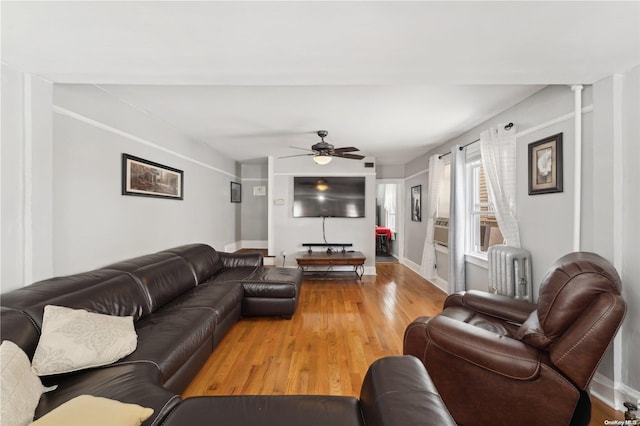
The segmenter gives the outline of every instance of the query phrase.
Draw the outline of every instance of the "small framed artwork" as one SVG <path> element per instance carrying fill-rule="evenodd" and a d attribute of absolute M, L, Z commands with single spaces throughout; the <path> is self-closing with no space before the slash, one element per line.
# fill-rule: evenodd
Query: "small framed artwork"
<path fill-rule="evenodd" d="M 421 185 L 411 187 L 411 220 L 414 221 L 421 222 Z"/>
<path fill-rule="evenodd" d="M 528 145 L 528 173 L 529 195 L 533 195 L 559 192 L 563 192 L 563 174 L 562 133 L 559 133 Z"/>
<path fill-rule="evenodd" d="M 153 197 L 183 200 L 183 171 L 164 165 L 123 153 L 122 156 L 122 195 Z"/>
<path fill-rule="evenodd" d="M 231 182 L 231 202 L 234 203 L 240 203 L 241 201 L 241 183 Z"/>

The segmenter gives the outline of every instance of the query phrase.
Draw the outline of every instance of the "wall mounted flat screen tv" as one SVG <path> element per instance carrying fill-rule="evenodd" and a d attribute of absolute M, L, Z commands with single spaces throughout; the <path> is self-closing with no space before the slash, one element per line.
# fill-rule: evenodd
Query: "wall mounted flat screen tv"
<path fill-rule="evenodd" d="M 365 177 L 308 177 L 294 177 L 294 192 L 293 217 L 335 217 L 358 218 L 365 217 Z"/>

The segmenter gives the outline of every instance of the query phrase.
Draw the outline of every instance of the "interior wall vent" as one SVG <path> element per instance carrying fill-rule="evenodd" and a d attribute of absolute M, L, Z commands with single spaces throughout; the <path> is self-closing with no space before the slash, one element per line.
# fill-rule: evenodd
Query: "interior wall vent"
<path fill-rule="evenodd" d="M 372 162 L 365 162 L 364 165 L 365 168 L 374 168 L 374 163 Z"/>

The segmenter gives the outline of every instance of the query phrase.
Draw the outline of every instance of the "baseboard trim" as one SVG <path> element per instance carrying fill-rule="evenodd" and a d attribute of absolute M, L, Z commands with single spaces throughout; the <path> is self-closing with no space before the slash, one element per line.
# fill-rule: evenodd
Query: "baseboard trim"
<path fill-rule="evenodd" d="M 400 263 L 403 264 L 415 272 L 423 278 L 433 284 L 445 293 L 447 293 L 448 283 L 443 278 L 438 277 L 431 279 L 424 276 L 421 272 L 421 265 L 418 264 L 406 258 L 401 258 L 403 259 L 399 259 Z"/>
<path fill-rule="evenodd" d="M 233 242 L 225 245 L 223 250 L 228 253 L 232 253 L 236 251 L 240 248 L 238 242 Z"/>
<path fill-rule="evenodd" d="M 614 382 L 605 376 L 597 372 L 596 372 L 591 382 L 589 392 L 591 395 L 597 398 L 607 405 L 611 407 L 615 407 L 615 397 Z"/>
<path fill-rule="evenodd" d="M 433 278 L 428 280 L 438 287 L 441 290 L 446 293 L 448 292 L 448 281 L 447 281 L 442 278 L 438 276 L 438 277 Z"/>
<path fill-rule="evenodd" d="M 241 240 L 239 244 L 240 244 L 240 249 L 248 248 L 261 249 L 267 249 L 268 247 L 268 241 L 264 240 Z"/>
<path fill-rule="evenodd" d="M 420 273 L 420 265 L 412 261 L 405 257 L 401 259 L 400 258 L 400 263 L 404 264 L 406 266 L 410 269 L 422 276 Z"/>
<path fill-rule="evenodd" d="M 234 252 L 238 250 L 246 248 L 261 249 L 268 249 L 268 242 L 265 240 L 241 240 L 239 241 L 235 241 L 224 246 L 224 252 Z"/>
<path fill-rule="evenodd" d="M 626 410 L 623 404 L 626 401 L 637 403 L 640 399 L 640 391 L 639 391 L 621 383 L 617 383 L 600 373 L 596 372 L 592 380 L 590 387 L 590 394 L 616 410 L 621 411 L 625 411 Z"/>

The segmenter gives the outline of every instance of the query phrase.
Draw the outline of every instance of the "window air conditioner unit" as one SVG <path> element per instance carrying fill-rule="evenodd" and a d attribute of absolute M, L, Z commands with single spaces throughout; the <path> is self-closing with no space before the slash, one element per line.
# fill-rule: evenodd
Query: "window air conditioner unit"
<path fill-rule="evenodd" d="M 435 218 L 434 223 L 434 243 L 448 248 L 448 226 L 449 218 Z"/>

